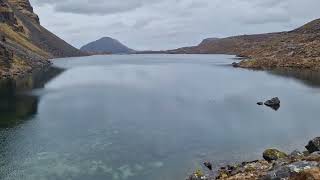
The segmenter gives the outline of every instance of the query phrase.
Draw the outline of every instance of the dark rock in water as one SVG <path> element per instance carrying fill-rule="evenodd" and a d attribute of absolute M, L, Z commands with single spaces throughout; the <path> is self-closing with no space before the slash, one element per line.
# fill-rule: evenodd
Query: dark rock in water
<path fill-rule="evenodd" d="M 263 102 L 258 102 L 257 105 L 261 105 L 260 106 L 264 104 Z"/>
<path fill-rule="evenodd" d="M 280 108 L 280 101 L 278 97 L 274 97 L 276 98 L 272 98 L 272 99 L 265 102 L 264 104 L 269 107 L 276 111 Z"/>
<path fill-rule="evenodd" d="M 274 97 L 276 98 L 272 98 L 272 99 L 265 102 L 264 104 L 267 106 L 271 107 L 280 106 L 280 101 L 278 97 Z"/>
<path fill-rule="evenodd" d="M 280 105 L 275 105 L 277 106 L 271 106 L 269 107 L 276 111 L 280 109 Z"/>
<path fill-rule="evenodd" d="M 211 163 L 207 161 L 203 163 L 205 164 L 204 165 L 210 170 L 212 170 L 212 163 Z"/>
<path fill-rule="evenodd" d="M 320 137 L 317 137 L 313 139 L 314 140 L 309 141 L 308 145 L 305 146 L 306 148 L 309 152 L 310 153 L 317 152 L 315 151 L 320 151 Z"/>
<path fill-rule="evenodd" d="M 276 149 L 266 149 L 268 150 L 264 151 L 263 156 L 264 159 L 269 162 L 284 158 L 288 157 L 287 156 L 287 154 Z"/>
<path fill-rule="evenodd" d="M 240 67 L 239 63 L 235 62 L 234 63 L 233 61 L 232 66 L 236 68 Z"/>

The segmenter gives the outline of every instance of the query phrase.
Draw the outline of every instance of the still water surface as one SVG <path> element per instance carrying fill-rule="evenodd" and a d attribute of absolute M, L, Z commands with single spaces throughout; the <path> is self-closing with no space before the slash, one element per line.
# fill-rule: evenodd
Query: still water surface
<path fill-rule="evenodd" d="M 320 135 L 320 110 L 320 74 L 315 72 L 299 71 L 254 71 L 242 69 L 235 69 L 227 65 L 234 61 L 233 56 L 217 55 L 121 55 L 116 56 L 95 56 L 54 60 L 55 67 L 46 72 L 37 74 L 20 82 L 0 82 L 0 179 L 21 179 L 32 180 L 39 179 L 120 180 L 173 180 L 184 179 L 186 175 L 196 168 L 201 168 L 201 163 L 208 159 L 213 161 L 215 167 L 228 163 L 260 158 L 262 151 L 266 148 L 275 147 L 289 152 L 298 148 L 302 150 L 307 140 Z M 265 100 L 278 95 L 282 102 L 281 107 L 277 112 L 265 106 L 257 106 L 256 102 Z"/>

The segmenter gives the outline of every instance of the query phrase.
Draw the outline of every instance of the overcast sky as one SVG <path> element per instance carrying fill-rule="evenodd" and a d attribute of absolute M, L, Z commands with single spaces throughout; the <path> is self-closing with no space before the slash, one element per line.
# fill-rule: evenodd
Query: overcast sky
<path fill-rule="evenodd" d="M 209 37 L 223 37 L 233 35 L 259 33 L 278 31 L 290 30 L 305 23 L 306 22 L 320 17 L 320 0 L 30 0 L 34 7 L 35 11 L 40 17 L 41 24 L 65 40 L 78 48 L 87 43 L 105 36 L 116 38 L 127 45 L 131 48 L 139 50 L 155 50 L 168 49 L 199 44 L 202 39 Z"/>

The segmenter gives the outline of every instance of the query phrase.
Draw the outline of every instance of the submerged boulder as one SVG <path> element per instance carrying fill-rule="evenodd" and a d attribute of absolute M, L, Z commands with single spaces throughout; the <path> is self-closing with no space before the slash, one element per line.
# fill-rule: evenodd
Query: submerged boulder
<path fill-rule="evenodd" d="M 305 146 L 306 148 L 309 152 L 310 153 L 317 152 L 315 151 L 320 151 L 320 137 L 317 137 L 313 139 L 314 140 L 309 141 L 308 145 Z"/>
<path fill-rule="evenodd" d="M 278 160 L 279 159 L 286 158 L 288 155 L 287 154 L 276 149 L 268 149 L 264 151 L 263 156 L 264 159 L 269 162 Z"/>

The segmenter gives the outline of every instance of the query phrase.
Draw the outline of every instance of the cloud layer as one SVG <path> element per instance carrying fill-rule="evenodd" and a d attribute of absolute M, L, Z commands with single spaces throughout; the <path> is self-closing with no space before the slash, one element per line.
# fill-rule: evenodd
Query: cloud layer
<path fill-rule="evenodd" d="M 43 25 L 69 42 L 78 47 L 86 43 L 104 36 L 108 36 L 116 38 L 125 43 L 129 46 L 136 49 L 167 49 L 198 44 L 203 38 L 212 37 L 221 37 L 242 34 L 260 33 L 274 31 L 290 30 L 311 20 L 316 18 L 320 18 L 320 14 L 318 8 L 320 4 L 319 0 L 211 0 L 118 0 L 120 1 L 107 0 L 31 0 L 36 12 L 40 15 L 41 21 Z"/>

